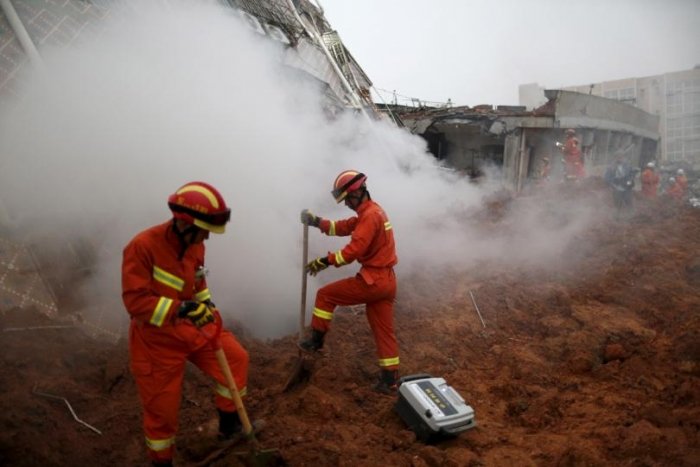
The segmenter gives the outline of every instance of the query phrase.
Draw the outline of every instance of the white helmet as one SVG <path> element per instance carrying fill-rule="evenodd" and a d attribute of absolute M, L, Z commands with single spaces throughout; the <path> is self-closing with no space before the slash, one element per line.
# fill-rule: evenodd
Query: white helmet
<path fill-rule="evenodd" d="M 676 181 L 677 180 L 673 177 L 670 177 L 668 180 L 669 183 L 675 183 Z"/>
<path fill-rule="evenodd" d="M 653 168 L 655 167 L 655 163 L 653 162 L 649 162 L 645 165 L 649 168 Z"/>
<path fill-rule="evenodd" d="M 684 174 L 684 170 L 682 168 L 677 170 L 677 175 L 682 175 Z"/>

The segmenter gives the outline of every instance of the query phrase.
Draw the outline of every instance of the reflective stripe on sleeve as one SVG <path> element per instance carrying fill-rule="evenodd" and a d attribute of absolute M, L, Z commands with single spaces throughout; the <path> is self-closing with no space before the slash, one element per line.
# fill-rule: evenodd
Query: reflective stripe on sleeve
<path fill-rule="evenodd" d="M 336 234 L 335 225 L 335 221 L 330 221 L 330 223 L 328 235 L 331 236 L 335 236 Z"/>
<path fill-rule="evenodd" d="M 184 286 L 185 282 L 184 280 L 156 266 L 153 266 L 153 278 L 157 281 L 178 291 L 182 291 Z"/>
<path fill-rule="evenodd" d="M 174 300 L 166 297 L 161 297 L 158 302 L 154 310 L 149 322 L 153 325 L 160 327 L 162 326 L 164 322 L 170 308 Z"/>
<path fill-rule="evenodd" d="M 195 300 L 201 302 L 212 299 L 211 298 L 211 294 L 208 288 L 205 289 L 195 294 Z"/>
<path fill-rule="evenodd" d="M 145 438 L 147 447 L 151 450 L 156 451 L 161 451 L 167 449 L 175 443 L 175 436 L 163 439 L 151 439 L 147 437 Z"/>
<path fill-rule="evenodd" d="M 379 365 L 381 367 L 387 367 L 392 366 L 399 365 L 399 357 L 394 357 L 392 358 L 378 359 Z"/>
<path fill-rule="evenodd" d="M 385 231 L 392 230 L 392 226 L 390 222 L 388 221 L 384 223 L 384 227 Z"/>
<path fill-rule="evenodd" d="M 215 390 L 217 394 L 227 399 L 232 400 L 233 398 L 232 394 L 229 388 L 217 382 Z M 241 398 L 247 395 L 247 387 L 243 387 L 245 388 L 239 389 L 239 394 Z"/>
<path fill-rule="evenodd" d="M 341 249 L 334 254 L 335 258 L 335 263 L 337 266 L 341 266 L 345 264 L 346 264 L 346 262 L 342 254 L 342 253 Z"/>
<path fill-rule="evenodd" d="M 332 320 L 334 314 L 320 309 L 318 308 L 314 308 L 313 313 L 313 315 L 321 319 L 328 320 Z"/>

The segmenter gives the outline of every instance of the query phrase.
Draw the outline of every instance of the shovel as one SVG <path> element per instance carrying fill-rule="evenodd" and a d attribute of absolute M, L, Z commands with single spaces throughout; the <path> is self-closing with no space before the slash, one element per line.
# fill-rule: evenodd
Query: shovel
<path fill-rule="evenodd" d="M 215 322 L 215 332 L 211 334 L 205 330 L 209 325 L 199 329 L 208 340 L 214 351 L 219 366 L 224 376 L 227 387 L 231 394 L 243 427 L 243 432 L 251 447 L 248 453 L 233 453 L 244 458 L 245 464 L 258 467 L 271 466 L 286 465 L 278 449 L 262 449 L 256 437 L 254 428 L 249 418 L 222 347 L 220 336 L 222 329 L 222 320 L 218 310 L 214 310 Z"/>
<path fill-rule="evenodd" d="M 305 324 L 305 317 L 307 286 L 307 275 L 305 267 L 308 262 L 308 235 L 309 228 L 307 224 L 303 224 L 303 243 L 302 274 L 301 299 L 300 306 L 299 331 L 299 342 L 303 341 L 303 335 Z M 290 375 L 283 389 L 283 392 L 288 392 L 298 384 L 309 380 L 311 373 L 311 367 L 312 363 L 306 358 L 303 351 L 299 349 L 297 358 L 294 364 Z"/>

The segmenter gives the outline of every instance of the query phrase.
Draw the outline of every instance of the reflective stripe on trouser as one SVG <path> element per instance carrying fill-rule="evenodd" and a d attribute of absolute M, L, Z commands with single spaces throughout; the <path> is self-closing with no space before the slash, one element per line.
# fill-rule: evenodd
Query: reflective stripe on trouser
<path fill-rule="evenodd" d="M 173 458 L 175 436 L 177 431 L 182 382 L 185 370 L 185 364 L 188 359 L 206 374 L 214 378 L 217 382 L 212 385 L 214 389 L 220 384 L 225 384 L 224 376 L 218 366 L 214 352 L 207 341 L 195 327 L 188 324 L 181 324 L 164 328 L 136 324 L 132 321 L 130 332 L 130 365 L 138 389 L 143 411 L 143 424 L 149 458 L 155 461 L 167 461 Z M 247 383 L 248 354 L 231 333 L 225 330 L 221 334 L 222 347 L 229 363 L 235 381 L 240 388 L 245 388 Z M 224 411 L 231 412 L 236 410 L 235 405 L 231 399 L 216 394 L 215 399 L 216 407 Z"/>
<path fill-rule="evenodd" d="M 164 439 L 153 439 L 146 437 L 145 441 L 148 449 L 150 458 L 155 461 L 164 461 L 171 460 L 173 456 L 173 452 L 175 441 L 175 436 Z"/>
<path fill-rule="evenodd" d="M 399 366 L 399 352 L 397 340 L 393 328 L 393 304 L 396 294 L 396 282 L 393 270 L 387 269 L 374 274 L 375 284 L 368 285 L 359 274 L 354 277 L 340 280 L 326 285 L 318 290 L 311 324 L 312 328 L 326 333 L 331 328 L 331 318 L 336 307 L 366 303 L 366 318 L 372 330 L 375 342 L 377 354 L 381 368 L 394 371 Z"/>
<path fill-rule="evenodd" d="M 227 399 L 232 400 L 233 396 L 229 388 L 225 385 L 217 383 L 215 390 L 217 394 Z M 236 390 L 237 389 L 241 398 L 245 397 L 247 394 L 247 387 L 239 388 L 237 386 Z"/>

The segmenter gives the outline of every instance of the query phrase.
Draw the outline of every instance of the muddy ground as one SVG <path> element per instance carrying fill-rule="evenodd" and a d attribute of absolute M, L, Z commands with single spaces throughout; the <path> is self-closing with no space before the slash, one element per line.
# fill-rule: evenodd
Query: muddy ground
<path fill-rule="evenodd" d="M 434 446 L 418 443 L 393 410 L 395 398 L 376 394 L 369 389 L 377 376 L 372 343 L 362 308 L 340 309 L 328 338 L 329 356 L 318 361 L 310 382 L 290 393 L 280 392 L 296 355 L 294 335 L 274 341 L 255 340 L 236 323 L 228 323 L 251 353 L 248 408 L 253 417 L 266 419 L 267 426 L 258 436 L 263 447 L 278 447 L 289 466 L 699 466 L 700 458 L 700 209 L 638 204 L 633 217 L 620 221 L 606 214 L 586 231 L 558 269 L 508 268 L 486 263 L 468 272 L 446 271 L 426 277 L 401 277 L 395 322 L 401 347 L 402 374 L 426 372 L 444 378 L 474 407 L 478 427 Z M 90 338 L 78 327 L 15 332 L 9 328 L 66 324 L 49 320 L 31 308 L 1 309 L 0 360 L 0 464 L 10 466 L 146 466 L 138 398 L 128 367 L 127 343 L 123 340 L 115 344 Z M 210 382 L 194 368 L 187 368 L 182 405 L 176 465 L 201 465 L 210 451 L 214 414 Z M 517 206 L 518 200 L 499 199 L 471 218 L 487 229 L 498 228 L 504 212 Z M 236 455 L 227 451 L 209 465 L 238 465 Z M 100 431 L 101 435 L 74 420 L 65 401 L 41 394 L 66 398 L 80 419 Z M 469 295 L 471 290 L 484 320 L 483 325 Z"/>

